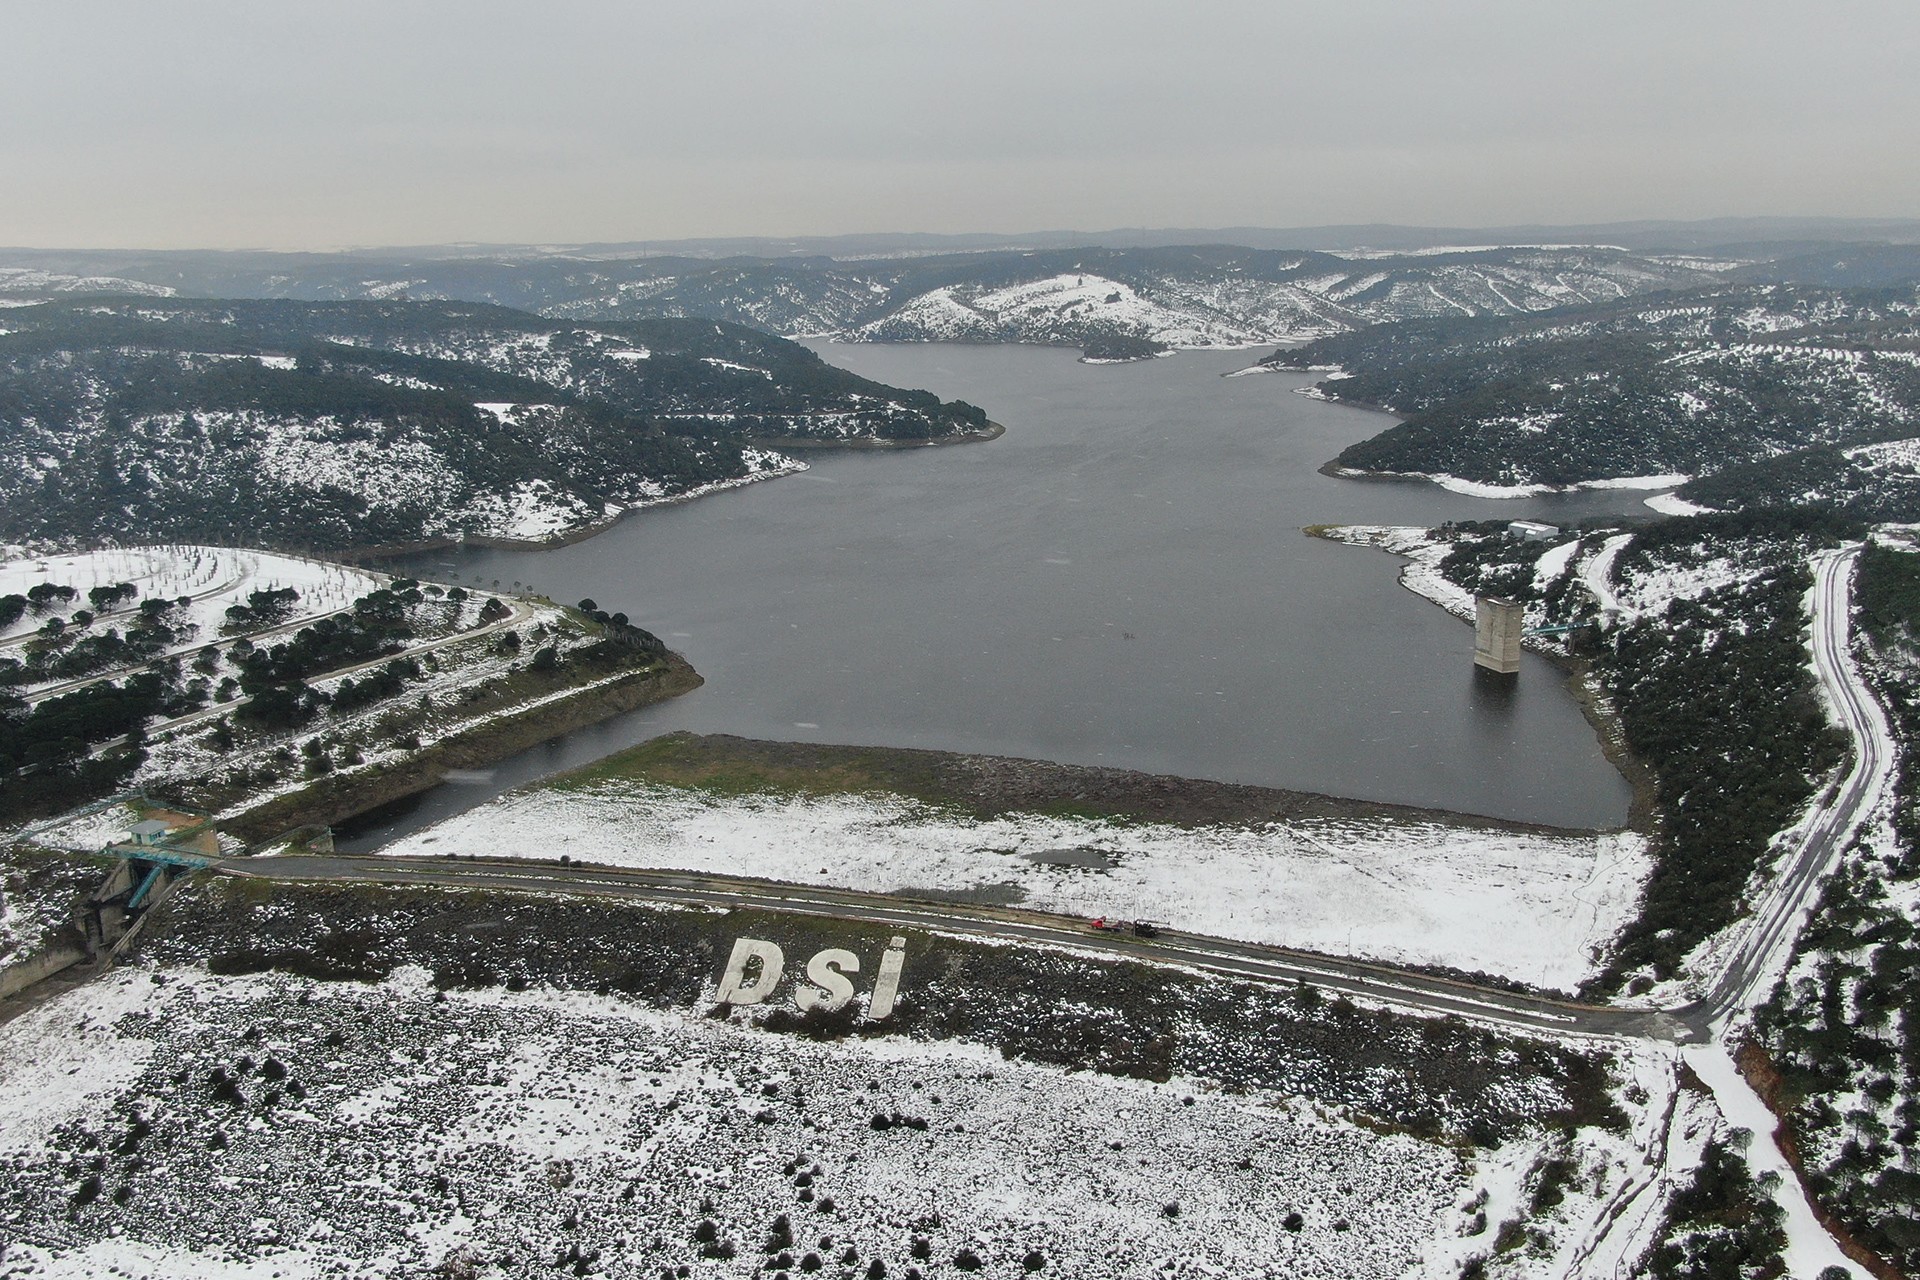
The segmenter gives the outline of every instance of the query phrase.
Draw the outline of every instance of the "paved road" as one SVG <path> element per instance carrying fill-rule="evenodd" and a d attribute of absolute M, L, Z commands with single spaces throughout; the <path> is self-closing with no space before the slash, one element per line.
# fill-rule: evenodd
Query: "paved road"
<path fill-rule="evenodd" d="M 1431 1015 L 1455 1015 L 1528 1032 L 1716 1045 L 1731 1016 L 1756 1004 L 1774 980 L 1822 883 L 1890 780 L 1893 763 L 1888 722 L 1848 656 L 1851 573 L 1858 547 L 1818 557 L 1812 605 L 1813 652 L 1817 675 L 1854 741 L 1854 760 L 1848 772 L 1817 801 L 1769 888 L 1701 1000 L 1669 1011 L 1597 1006 L 1520 994 L 1391 967 L 1291 950 L 1167 931 L 1150 940 L 1097 932 L 1076 920 L 1016 909 L 923 901 L 883 895 L 682 872 L 612 869 L 535 861 L 318 856 L 232 861 L 214 868 L 220 874 L 287 881 L 399 884 L 610 897 L 823 916 L 997 940 L 1013 939 L 1259 981 L 1312 984 L 1315 988 Z M 1622 1194 L 1585 1248 L 1590 1254 L 1662 1178 L 1664 1146 L 1649 1152 L 1644 1177 Z M 1668 1141 L 1664 1124 L 1656 1141 Z"/>
<path fill-rule="evenodd" d="M 1816 899 L 1822 882 L 1837 866 L 1846 848 L 1891 780 L 1895 765 L 1892 732 L 1879 704 L 1854 665 L 1849 651 L 1851 575 L 1860 550 L 1857 546 L 1816 557 L 1812 613 L 1812 642 L 1817 675 L 1853 740 L 1853 762 L 1848 772 L 1822 799 L 1802 829 L 1797 848 L 1782 860 L 1782 870 L 1746 925 L 1745 932 L 1703 1001 L 1682 1012 L 1717 1024 L 1765 999 L 1785 962 L 1806 913 Z"/>
<path fill-rule="evenodd" d="M 202 601 L 232 591 L 247 579 L 244 571 L 226 581 L 190 594 L 188 598 L 194 601 Z M 139 615 L 139 606 L 136 604 L 123 609 L 103 611 L 95 614 L 94 623 L 111 623 L 123 618 L 131 618 Z M 0 640 L 0 647 L 24 646 L 41 637 L 39 631 L 35 629 Z M 152 575 L 145 575 L 138 581 L 146 581 Z M 165 597 L 172 600 L 179 597 Z"/>
<path fill-rule="evenodd" d="M 1619 555 L 1632 538 L 1632 534 L 1617 534 L 1606 539 L 1597 552 L 1586 561 L 1581 570 L 1582 580 L 1600 610 L 1604 625 L 1610 625 L 1622 619 L 1627 612 L 1612 589 L 1612 566 Z"/>
<path fill-rule="evenodd" d="M 1632 1038 L 1693 1039 L 1697 1033 L 1664 1013 L 1583 1005 L 1504 991 L 1400 969 L 1288 949 L 1167 931 L 1150 940 L 1098 932 L 1075 918 L 1014 909 L 918 900 L 896 896 L 685 872 L 561 866 L 552 862 L 326 855 L 228 862 L 216 869 L 226 874 L 286 881 L 351 881 L 616 897 L 827 916 L 976 937 L 1023 940 L 1264 981 L 1307 982 L 1321 989 L 1428 1013 L 1455 1014 L 1532 1031 Z"/>
<path fill-rule="evenodd" d="M 123 679 L 140 671 L 146 664 L 142 663 L 131 667 L 116 668 L 97 674 L 36 687 L 24 696 L 27 702 L 33 704 L 98 683 Z M 293 621 L 246 634 L 244 638 L 255 645 L 262 640 L 303 629 L 323 620 L 352 612 L 350 606 L 319 614 L 304 616 Z M 241 636 L 215 636 L 165 650 L 156 655 L 156 660 L 185 656 L 226 640 L 239 640 Z"/>

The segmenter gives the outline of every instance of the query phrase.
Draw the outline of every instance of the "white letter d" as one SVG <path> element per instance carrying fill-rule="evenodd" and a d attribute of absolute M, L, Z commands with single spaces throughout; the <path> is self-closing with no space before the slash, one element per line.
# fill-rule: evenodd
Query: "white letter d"
<path fill-rule="evenodd" d="M 716 997 L 719 1001 L 736 1005 L 751 1005 L 763 1001 L 781 980 L 784 964 L 783 952 L 772 942 L 740 937 L 735 943 L 720 982 Z M 749 983 L 746 972 L 749 962 L 759 960 L 759 967 Z"/>

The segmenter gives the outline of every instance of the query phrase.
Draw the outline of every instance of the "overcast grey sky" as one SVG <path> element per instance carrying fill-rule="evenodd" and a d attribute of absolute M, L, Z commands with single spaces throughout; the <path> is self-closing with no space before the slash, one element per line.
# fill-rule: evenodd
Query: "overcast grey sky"
<path fill-rule="evenodd" d="M 21 0 L 0 10 L 0 244 L 58 247 L 328 247 L 458 241 L 557 242 L 727 235 L 1388 222 L 1466 226 L 1748 214 L 1920 216 L 1920 5 L 1911 0 L 1606 0 L 1326 0 L 1312 4 L 1226 0 L 798 0 L 353 2 L 258 0 Z"/>

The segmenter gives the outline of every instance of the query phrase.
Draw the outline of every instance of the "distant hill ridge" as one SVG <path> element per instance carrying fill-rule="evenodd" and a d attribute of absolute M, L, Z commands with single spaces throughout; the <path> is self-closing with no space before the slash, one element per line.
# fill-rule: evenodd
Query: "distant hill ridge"
<path fill-rule="evenodd" d="M 514 255 L 420 256 L 206 254 L 0 255 L 0 292 L 34 297 L 90 286 L 197 296 L 333 300 L 406 298 L 487 302 L 570 319 L 711 318 L 790 336 L 832 336 L 855 341 L 1027 342 L 1082 345 L 1090 339 L 1129 337 L 1181 348 L 1253 345 L 1348 331 L 1376 323 L 1444 315 L 1518 314 L 1706 283 L 1742 261 L 1642 254 L 1605 246 L 1516 247 L 1377 253 L 1193 245 L 1145 248 L 1062 248 L 873 258 Z"/>

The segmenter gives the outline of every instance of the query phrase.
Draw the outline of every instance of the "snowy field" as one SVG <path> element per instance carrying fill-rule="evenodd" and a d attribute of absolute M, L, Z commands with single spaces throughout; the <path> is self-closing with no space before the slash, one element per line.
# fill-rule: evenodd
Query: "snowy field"
<path fill-rule="evenodd" d="M 1524 1173 L 1405 1136 L 1384 1135 L 1273 1094 L 1225 1094 L 1193 1081 L 1157 1084 L 1027 1065 L 962 1044 L 930 1045 L 892 1037 L 821 1044 L 600 997 L 536 990 L 435 993 L 416 971 L 373 986 L 272 977 L 218 978 L 187 967 L 158 973 L 123 971 L 0 1028 L 0 1157 L 15 1195 L 0 1206 L 8 1276 L 267 1277 L 586 1274 L 653 1277 L 678 1264 L 697 1277 L 809 1271 L 900 1276 L 967 1270 L 970 1253 L 989 1275 L 1367 1277 L 1457 1274 L 1459 1255 L 1486 1242 L 1461 1239 L 1473 1216 Z"/>
<path fill-rule="evenodd" d="M 513 793 L 385 847 L 383 854 L 430 856 L 451 853 L 549 858 L 630 867 L 695 870 L 886 893 L 979 892 L 1048 912 L 1154 919 L 1191 932 L 1408 963 L 1450 965 L 1571 991 L 1593 970 L 1593 954 L 1631 915 L 1647 865 L 1642 837 L 1631 833 L 1551 835 L 1381 820 L 1316 820 L 1201 829 L 1031 815 L 974 820 L 893 796 L 726 796 L 635 781 L 611 780 L 579 788 Z M 1033 860 L 1062 853 L 1092 866 Z"/>
<path fill-rule="evenodd" d="M 93 625 L 99 629 L 136 619 L 142 600 L 192 598 L 183 619 L 197 628 L 194 642 L 201 645 L 219 637 L 227 607 L 244 603 L 249 592 L 292 587 L 300 597 L 286 621 L 299 622 L 349 606 L 358 597 L 384 584 L 386 577 L 347 566 L 268 552 L 189 545 L 104 549 L 71 555 L 15 556 L 0 563 L 0 596 L 25 593 L 42 582 L 75 588 L 76 597 L 39 615 L 30 610 L 0 636 L 0 640 L 17 640 L 38 631 L 52 616 L 68 620 L 75 610 L 91 608 L 86 595 L 91 588 L 131 583 L 139 593 L 130 600 L 96 616 Z"/>

